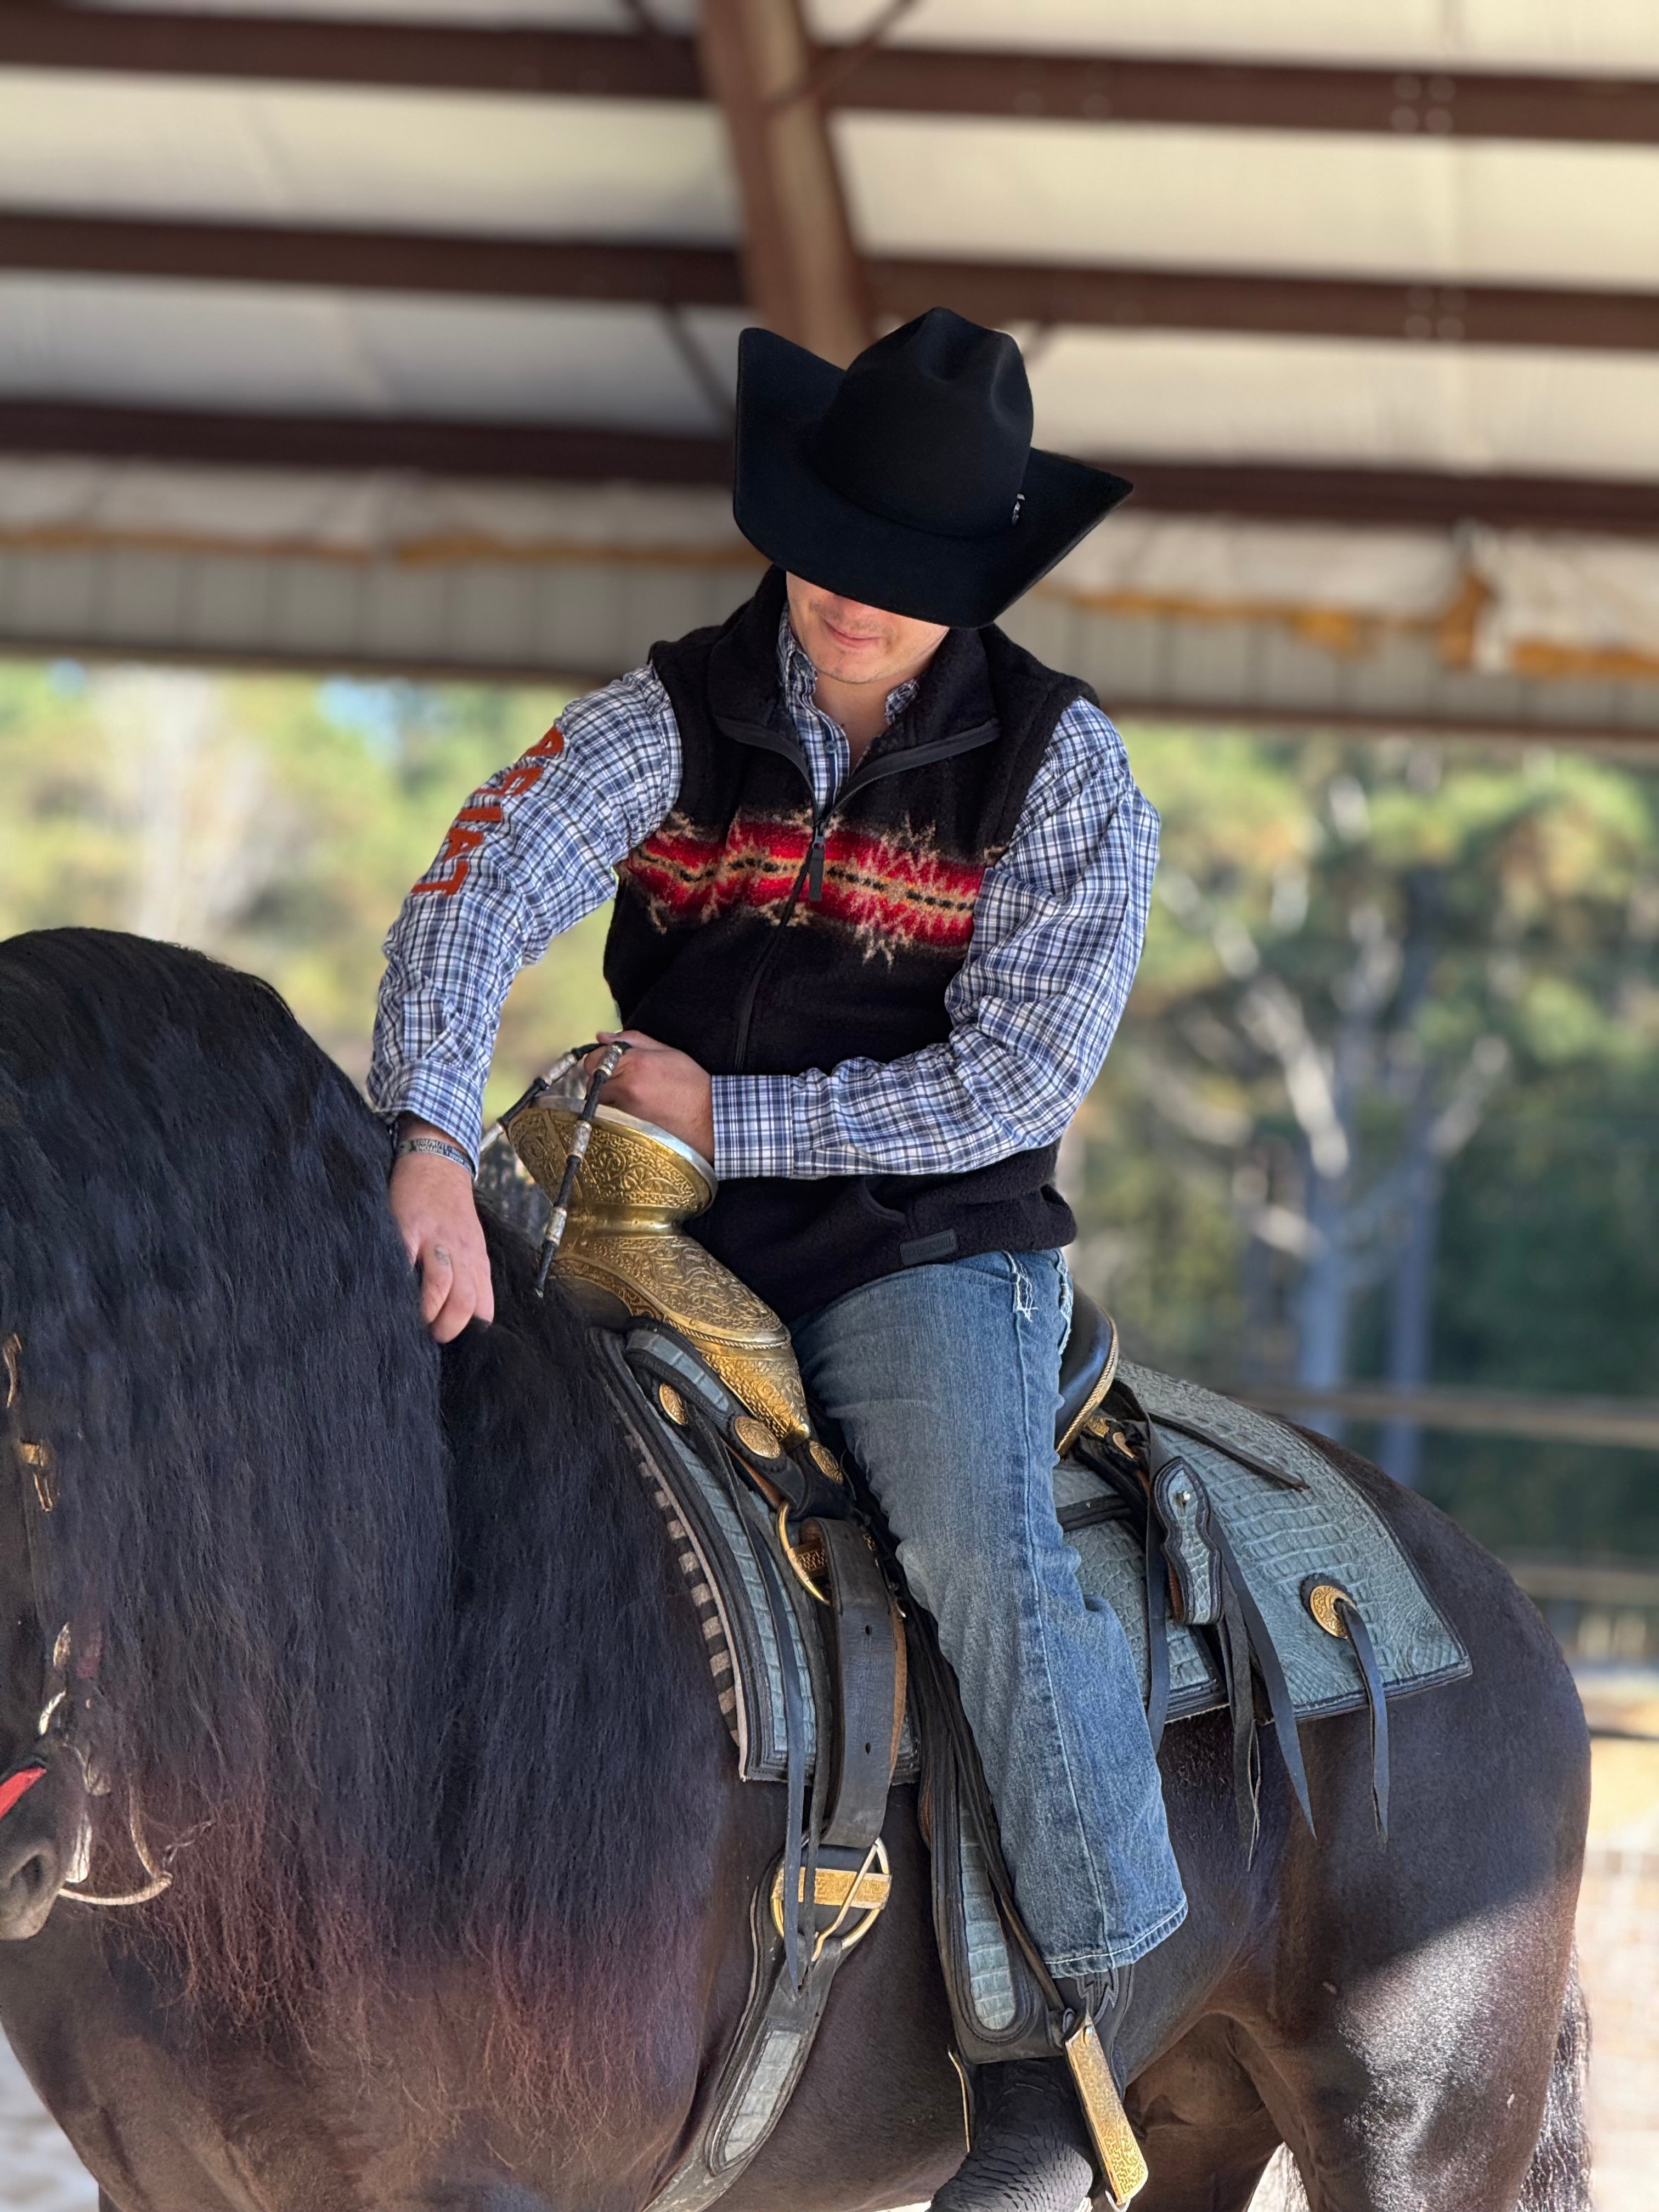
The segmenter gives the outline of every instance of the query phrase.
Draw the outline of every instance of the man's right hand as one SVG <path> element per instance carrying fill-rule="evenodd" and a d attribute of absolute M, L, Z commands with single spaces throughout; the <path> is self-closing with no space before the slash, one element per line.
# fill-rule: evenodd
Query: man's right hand
<path fill-rule="evenodd" d="M 411 1261 L 421 1275 L 421 1315 L 438 1343 L 450 1342 L 474 1318 L 488 1322 L 494 1320 L 493 1287 L 486 1246 L 475 1202 L 471 1176 L 465 1167 L 441 1156 L 425 1152 L 406 1154 L 395 1161 L 389 1188 L 390 1208 Z M 410 1115 L 399 1125 L 399 1137 L 422 1135 L 443 1137 L 447 1133 Z"/>

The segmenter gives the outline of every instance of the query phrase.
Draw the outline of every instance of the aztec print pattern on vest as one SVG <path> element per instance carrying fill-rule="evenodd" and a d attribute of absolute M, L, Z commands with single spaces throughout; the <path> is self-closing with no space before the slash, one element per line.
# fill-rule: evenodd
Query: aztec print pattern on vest
<path fill-rule="evenodd" d="M 811 812 L 804 809 L 785 816 L 739 812 L 726 831 L 702 830 L 678 811 L 623 860 L 617 875 L 641 897 L 656 927 L 665 931 L 676 924 L 705 923 L 744 906 L 775 921 L 788 911 L 791 927 L 818 924 L 850 932 L 866 960 L 879 956 L 890 962 L 900 950 L 944 954 L 958 963 L 968 950 L 985 866 L 943 855 L 932 835 L 916 835 L 907 823 L 886 830 L 847 823 L 832 826 L 824 842 L 822 889 L 817 900 L 799 892 L 811 838 Z"/>

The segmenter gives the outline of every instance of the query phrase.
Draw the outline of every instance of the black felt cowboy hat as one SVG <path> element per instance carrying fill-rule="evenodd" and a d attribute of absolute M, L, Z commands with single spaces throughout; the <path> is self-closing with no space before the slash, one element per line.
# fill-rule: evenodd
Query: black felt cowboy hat
<path fill-rule="evenodd" d="M 777 564 L 820 587 L 888 611 L 953 626 L 982 627 L 1047 572 L 1133 489 L 1125 480 L 1097 467 L 1031 447 L 1032 403 L 1023 358 L 1013 339 L 936 307 L 869 346 L 845 371 L 761 327 L 740 337 L 733 511 L 744 537 Z"/>

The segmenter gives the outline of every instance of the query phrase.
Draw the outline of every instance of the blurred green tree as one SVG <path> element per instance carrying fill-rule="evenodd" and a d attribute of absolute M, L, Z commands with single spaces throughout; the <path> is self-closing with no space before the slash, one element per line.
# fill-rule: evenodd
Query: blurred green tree
<path fill-rule="evenodd" d="M 1148 732 L 1131 744 L 1139 779 L 1165 817 L 1158 899 L 1145 962 L 1118 1043 L 1071 1140 L 1067 1164 L 1086 1227 L 1077 1269 L 1123 1316 L 1127 1338 L 1157 1361 L 1217 1378 L 1334 1387 L 1354 1375 L 1629 1394 L 1650 1390 L 1659 1297 L 1651 1222 L 1659 1017 L 1650 956 L 1659 922 L 1659 780 L 1586 754 Z M 1464 1467 L 1534 1464 L 1539 1448 L 1431 1438 L 1398 1423 L 1363 1442 L 1400 1474 L 1452 1498 Z M 1600 1502 L 1597 1541 L 1659 1542 L 1653 1463 L 1633 1454 L 1554 1454 L 1588 1476 Z M 1503 1497 L 1487 1481 L 1480 1513 L 1500 1540 L 1563 1541 L 1537 1495 Z"/>
<path fill-rule="evenodd" d="M 125 928 L 193 945 L 263 975 L 283 992 L 299 1018 L 358 1080 L 366 1073 L 382 939 L 409 885 L 424 871 L 466 792 L 543 733 L 568 694 L 331 683 L 284 678 L 222 678 L 167 670 L 0 669 L 0 778 L 8 799 L 0 823 L 0 933 L 69 922 Z M 598 970 L 604 918 L 595 916 L 521 975 L 509 999 L 488 1103 L 495 1112 L 566 1044 L 589 1034 L 614 1011 Z"/>

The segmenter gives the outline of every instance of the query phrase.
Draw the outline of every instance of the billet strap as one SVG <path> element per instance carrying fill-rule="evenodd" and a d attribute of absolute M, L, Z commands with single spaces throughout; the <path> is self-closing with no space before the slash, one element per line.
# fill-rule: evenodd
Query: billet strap
<path fill-rule="evenodd" d="M 787 1735 L 786 1836 L 783 1865 L 786 1899 L 799 1894 L 804 1869 L 805 1793 L 805 1707 L 801 1685 L 793 1662 L 793 1644 L 785 1611 L 788 1602 L 775 1567 L 765 1552 L 757 1551 L 780 1648 L 783 1679 Z M 799 1991 L 805 1977 L 799 1912 L 785 1911 L 783 1940 L 787 1978 L 792 1990 Z M 821 1744 L 817 1765 L 820 1771 L 824 1763 Z"/>
<path fill-rule="evenodd" d="M 827 1606 L 823 1619 L 830 1632 L 836 1691 L 833 1706 L 832 1775 L 822 1832 L 826 1844 L 848 1849 L 867 1849 L 882 1830 L 902 1723 L 902 1626 L 873 1546 L 866 1529 L 853 1520 L 814 1522 L 804 1532 L 821 1548 L 825 1564 Z"/>

